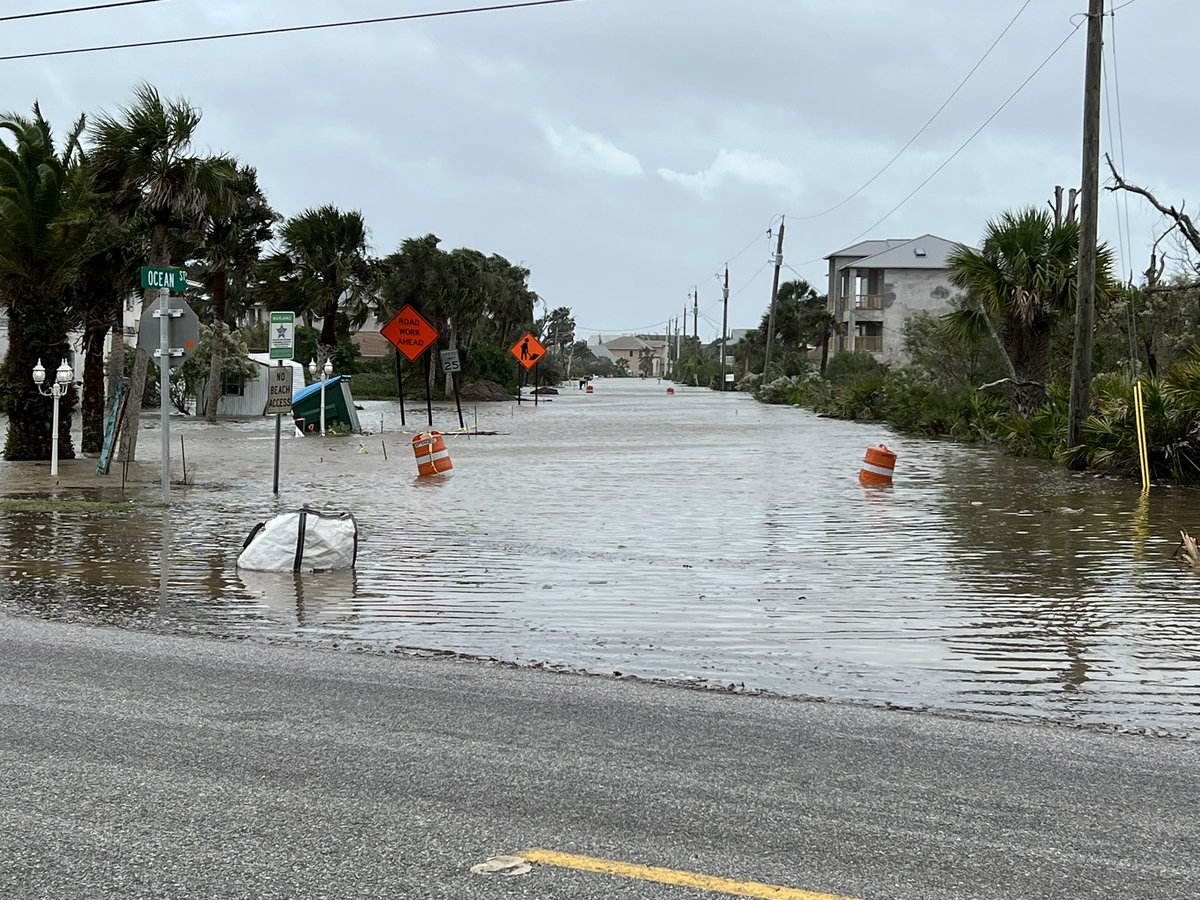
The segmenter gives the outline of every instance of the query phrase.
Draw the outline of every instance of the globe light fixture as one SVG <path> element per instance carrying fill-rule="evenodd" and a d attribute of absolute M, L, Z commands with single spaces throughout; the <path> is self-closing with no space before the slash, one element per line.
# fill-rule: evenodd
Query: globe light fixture
<path fill-rule="evenodd" d="M 333 367 L 330 360 L 326 359 L 322 367 L 320 367 L 321 377 L 320 402 L 320 433 L 323 437 L 326 432 L 325 398 L 326 380 L 332 375 Z M 314 358 L 309 360 L 308 369 L 311 376 L 315 377 L 318 371 L 318 367 Z"/>
<path fill-rule="evenodd" d="M 51 476 L 56 477 L 58 473 L 59 413 L 59 401 L 69 390 L 73 377 L 73 371 L 65 358 L 55 372 L 55 380 L 48 389 L 44 387 L 46 376 L 46 371 L 39 357 L 32 373 L 33 380 L 40 394 L 52 398 L 52 434 L 51 457 Z"/>

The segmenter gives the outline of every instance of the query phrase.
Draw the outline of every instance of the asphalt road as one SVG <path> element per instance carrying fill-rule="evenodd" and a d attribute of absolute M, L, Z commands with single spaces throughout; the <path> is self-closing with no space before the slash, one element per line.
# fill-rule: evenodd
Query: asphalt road
<path fill-rule="evenodd" d="M 519 877 L 473 875 L 469 868 L 493 855 L 539 848 L 871 900 L 960 898 L 1192 898 L 1200 896 L 1200 746 L 1190 742 L 713 693 L 453 660 L 420 659 L 127 632 L 0 616 L 0 897 L 409 898 L 691 898 L 719 896 L 688 888 L 540 865 Z"/>

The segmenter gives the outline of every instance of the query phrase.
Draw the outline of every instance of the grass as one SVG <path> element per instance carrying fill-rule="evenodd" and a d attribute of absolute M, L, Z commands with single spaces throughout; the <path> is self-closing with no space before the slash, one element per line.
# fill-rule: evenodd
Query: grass
<path fill-rule="evenodd" d="M 130 508 L 130 504 L 125 502 L 76 500 L 33 499 L 28 500 L 0 499 L 0 510 L 19 512 L 76 512 L 80 511 L 99 512 L 126 510 Z"/>

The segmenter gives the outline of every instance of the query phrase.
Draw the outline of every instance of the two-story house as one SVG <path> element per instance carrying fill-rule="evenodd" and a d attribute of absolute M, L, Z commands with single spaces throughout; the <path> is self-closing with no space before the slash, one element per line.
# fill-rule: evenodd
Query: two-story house
<path fill-rule="evenodd" d="M 927 233 L 917 239 L 864 241 L 826 256 L 829 266 L 828 308 L 840 325 L 840 331 L 833 336 L 831 351 L 868 351 L 883 363 L 906 362 L 903 346 L 903 325 L 916 312 L 926 311 L 936 315 L 951 311 L 956 288 L 951 284 L 946 259 L 957 243 Z"/>

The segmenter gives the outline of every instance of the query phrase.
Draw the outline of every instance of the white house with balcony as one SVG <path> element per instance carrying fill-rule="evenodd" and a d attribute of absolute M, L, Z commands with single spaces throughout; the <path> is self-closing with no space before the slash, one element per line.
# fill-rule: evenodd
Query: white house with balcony
<path fill-rule="evenodd" d="M 831 352 L 846 350 L 870 352 L 883 363 L 902 363 L 908 361 L 903 349 L 903 327 L 908 318 L 921 311 L 939 315 L 953 310 L 952 299 L 957 292 L 949 277 L 946 258 L 958 243 L 928 233 L 918 238 L 864 241 L 828 255 L 829 271 L 828 308 L 842 327 L 832 338 Z"/>

